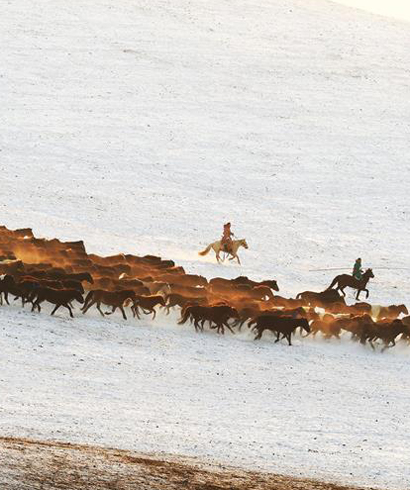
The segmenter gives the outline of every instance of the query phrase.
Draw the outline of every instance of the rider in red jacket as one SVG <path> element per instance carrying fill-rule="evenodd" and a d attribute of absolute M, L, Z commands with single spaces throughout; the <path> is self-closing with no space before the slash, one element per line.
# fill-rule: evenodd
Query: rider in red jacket
<path fill-rule="evenodd" d="M 226 251 L 231 251 L 232 239 L 231 237 L 235 235 L 231 232 L 231 223 L 229 222 L 225 224 L 224 223 L 223 230 L 223 236 L 222 234 L 221 244 L 225 250 Z"/>

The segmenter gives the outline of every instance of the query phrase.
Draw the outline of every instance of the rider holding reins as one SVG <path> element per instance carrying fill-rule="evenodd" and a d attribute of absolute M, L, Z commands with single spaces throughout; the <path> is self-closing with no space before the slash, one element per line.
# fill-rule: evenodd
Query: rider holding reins
<path fill-rule="evenodd" d="M 353 272 L 352 275 L 355 279 L 360 280 L 362 279 L 363 272 L 362 267 L 361 258 L 358 258 L 355 263 L 353 268 Z"/>
<path fill-rule="evenodd" d="M 221 240 L 221 244 L 226 252 L 230 252 L 232 247 L 232 238 L 230 237 L 234 236 L 233 232 L 231 232 L 231 223 L 229 222 L 223 225 L 223 234 Z"/>

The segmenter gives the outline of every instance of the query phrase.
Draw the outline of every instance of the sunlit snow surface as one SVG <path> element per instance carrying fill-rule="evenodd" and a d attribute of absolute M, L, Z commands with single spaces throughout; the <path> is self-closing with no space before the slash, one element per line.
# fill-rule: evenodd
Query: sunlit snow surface
<path fill-rule="evenodd" d="M 408 25 L 321 1 L 170 1 L 23 0 L 2 4 L 0 22 L 2 45 L 0 52 L 0 222 L 12 228 L 32 226 L 37 236 L 84 239 L 89 252 L 155 254 L 174 259 L 190 272 L 231 277 L 242 274 L 255 278 L 275 278 L 286 297 L 306 289 L 323 290 L 337 272 L 308 272 L 319 267 L 350 267 L 359 255 L 365 266 L 374 266 L 375 278 L 370 284 L 370 300 L 376 304 L 407 303 L 410 291 L 409 270 L 380 270 L 386 266 L 409 268 L 409 211 L 410 31 Z M 92 317 L 69 320 L 62 311 L 55 319 L 23 312 L 16 306 L 1 309 L 0 429 L 3 433 L 95 443 L 141 450 L 195 455 L 237 465 L 398 488 L 409 488 L 409 356 L 402 346 L 380 355 L 348 342 L 295 341 L 295 348 L 273 344 L 270 337 L 258 344 L 247 338 L 200 336 L 185 328 L 176 328 L 176 317 L 138 324 Z M 246 237 L 250 250 L 240 252 L 243 265 L 216 266 L 213 257 L 198 258 L 197 251 L 220 236 L 224 221 L 230 220 L 238 237 Z"/>

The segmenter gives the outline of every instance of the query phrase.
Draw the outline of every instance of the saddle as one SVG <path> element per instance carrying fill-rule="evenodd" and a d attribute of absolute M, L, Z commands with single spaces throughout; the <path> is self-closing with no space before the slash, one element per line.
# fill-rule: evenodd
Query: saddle
<path fill-rule="evenodd" d="M 222 251 L 226 253 L 231 253 L 232 251 L 232 244 L 229 242 L 226 242 L 222 243 Z"/>

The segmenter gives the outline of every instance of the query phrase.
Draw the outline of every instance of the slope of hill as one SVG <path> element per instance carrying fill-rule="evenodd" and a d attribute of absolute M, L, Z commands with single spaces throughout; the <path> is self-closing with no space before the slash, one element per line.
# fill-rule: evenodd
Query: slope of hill
<path fill-rule="evenodd" d="M 365 265 L 410 267 L 407 240 L 409 164 L 409 26 L 320 1 L 231 2 L 167 1 L 80 2 L 23 0 L 6 4 L 0 23 L 4 47 L 0 55 L 3 75 L 0 80 L 2 102 L 1 145 L 3 222 L 9 226 L 33 225 L 39 235 L 85 237 L 90 249 L 100 252 L 124 250 L 170 255 L 189 264 L 190 269 L 205 273 L 238 273 L 199 261 L 195 251 L 220 236 L 222 223 L 229 218 L 237 235 L 247 237 L 251 250 L 243 255 L 245 273 L 256 276 L 265 274 L 279 278 L 283 291 L 291 293 L 307 287 L 323 288 L 331 279 L 329 274 L 308 273 L 308 268 L 350 266 L 357 256 L 362 256 Z M 371 295 L 374 302 L 404 302 L 409 292 L 408 271 L 378 271 Z"/>

